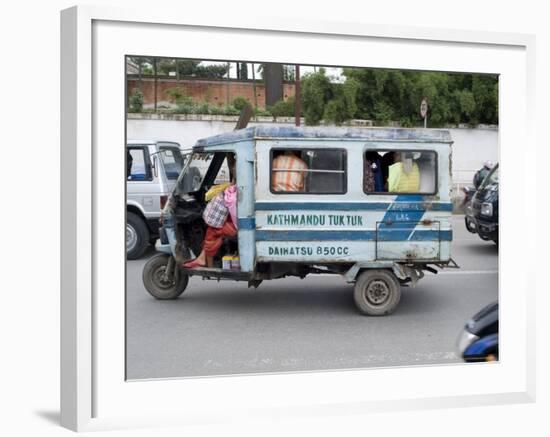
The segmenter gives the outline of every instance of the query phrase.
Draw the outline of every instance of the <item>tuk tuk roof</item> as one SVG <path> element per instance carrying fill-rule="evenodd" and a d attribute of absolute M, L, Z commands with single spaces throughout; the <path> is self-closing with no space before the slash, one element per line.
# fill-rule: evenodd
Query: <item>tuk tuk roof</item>
<path fill-rule="evenodd" d="M 198 140 L 195 146 L 197 148 L 257 139 L 308 139 L 312 138 L 325 139 L 330 139 L 400 142 L 453 143 L 448 130 L 431 129 L 391 128 L 359 128 L 337 127 L 305 127 L 283 126 L 256 126 L 225 133 Z"/>

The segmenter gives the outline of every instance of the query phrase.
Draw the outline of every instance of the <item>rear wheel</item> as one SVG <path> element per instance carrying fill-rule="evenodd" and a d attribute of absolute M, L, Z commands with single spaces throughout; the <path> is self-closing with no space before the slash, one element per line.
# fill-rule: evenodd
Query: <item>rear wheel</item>
<path fill-rule="evenodd" d="M 131 212 L 127 212 L 126 227 L 126 241 L 127 259 L 132 260 L 140 258 L 143 255 L 149 244 L 150 234 L 147 226 L 140 216 Z"/>
<path fill-rule="evenodd" d="M 357 307 L 364 315 L 377 316 L 386 315 L 392 313 L 399 303 L 401 295 L 401 288 L 398 280 L 392 272 L 388 270 L 376 270 L 366 270 L 360 274 L 356 282 L 354 292 L 354 299 Z"/>
<path fill-rule="evenodd" d="M 174 260 L 171 256 L 164 254 L 158 254 L 148 260 L 143 269 L 142 277 L 144 285 L 148 292 L 154 297 L 161 300 L 174 299 L 178 297 L 185 291 L 189 279 L 188 275 L 183 274 L 177 266 Z"/>

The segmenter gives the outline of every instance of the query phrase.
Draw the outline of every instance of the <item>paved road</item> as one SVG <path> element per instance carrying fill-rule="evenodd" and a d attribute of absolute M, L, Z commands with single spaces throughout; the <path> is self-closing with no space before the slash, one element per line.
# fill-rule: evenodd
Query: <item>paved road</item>
<path fill-rule="evenodd" d="M 333 369 L 461 362 L 455 352 L 455 341 L 466 320 L 483 306 L 498 298 L 498 250 L 492 242 L 485 242 L 464 229 L 463 216 L 455 216 L 452 256 L 462 268 L 433 275 L 429 274 L 414 288 L 403 288 L 402 299 L 395 313 L 385 317 L 364 317 L 357 312 L 353 300 L 353 287 L 338 276 L 310 276 L 304 279 L 292 278 L 264 282 L 257 290 L 247 288 L 245 283 L 204 281 L 200 278 L 191 278 L 186 292 L 176 301 L 156 301 L 146 292 L 141 281 L 141 272 L 146 259 L 128 262 L 127 319 L 127 378 L 133 379 Z"/>

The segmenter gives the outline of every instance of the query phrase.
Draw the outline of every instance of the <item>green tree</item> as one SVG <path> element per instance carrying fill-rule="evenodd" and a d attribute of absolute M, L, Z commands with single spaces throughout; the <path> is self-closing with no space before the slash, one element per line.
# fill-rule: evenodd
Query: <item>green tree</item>
<path fill-rule="evenodd" d="M 238 63 L 238 78 L 244 80 L 248 79 L 248 67 L 247 63 L 246 63 L 240 62 L 242 63 Z"/>
<path fill-rule="evenodd" d="M 188 106 L 193 105 L 194 101 L 191 97 L 187 96 L 183 88 L 181 87 L 173 87 L 165 90 L 165 92 L 169 97 L 170 101 L 178 105 L 184 105 Z"/>
<path fill-rule="evenodd" d="M 142 112 L 143 108 L 144 99 L 144 95 L 143 94 L 139 88 L 136 88 L 132 94 L 129 99 L 129 112 L 137 113 Z"/>
<path fill-rule="evenodd" d="M 283 80 L 287 82 L 291 82 L 295 81 L 296 76 L 295 71 L 295 66 L 293 65 L 283 65 Z"/>
<path fill-rule="evenodd" d="M 305 75 L 301 81 L 301 97 L 302 109 L 305 119 L 306 125 L 318 125 L 323 118 L 326 104 L 330 99 L 332 95 L 331 83 L 325 73 L 325 68 L 320 68 L 318 72 Z"/>
<path fill-rule="evenodd" d="M 163 58 L 165 59 L 160 59 L 157 65 L 158 72 L 164 75 L 170 75 L 171 72 L 176 72 L 176 61 L 177 60 L 173 59 Z"/>
<path fill-rule="evenodd" d="M 348 79 L 343 83 L 331 84 L 331 97 L 326 103 L 323 116 L 324 122 L 340 125 L 354 117 L 357 111 L 356 101 L 359 84 L 355 79 Z"/>
<path fill-rule="evenodd" d="M 472 80 L 472 91 L 476 104 L 476 118 L 481 123 L 498 123 L 498 85 L 492 76 L 486 75 L 473 75 Z"/>
<path fill-rule="evenodd" d="M 498 77 L 491 75 L 432 72 L 404 71 L 357 68 L 346 68 L 342 71 L 346 77 L 356 79 L 359 83 L 356 102 L 358 118 L 373 119 L 376 124 L 385 124 L 389 121 L 395 120 L 406 126 L 420 125 L 422 121 L 419 112 L 419 106 L 423 97 L 427 97 L 429 105 L 428 120 L 430 126 L 439 126 L 449 123 L 498 123 Z"/>
<path fill-rule="evenodd" d="M 153 58 L 147 57 L 129 57 L 130 62 L 134 64 L 138 69 L 138 75 L 145 74 L 151 74 L 152 72 L 152 66 Z"/>
<path fill-rule="evenodd" d="M 468 122 L 473 124 L 477 121 L 476 102 L 473 93 L 466 89 L 461 90 L 455 89 L 452 95 L 454 99 L 454 104 L 451 117 L 453 122 L 457 124 L 463 122 Z"/>
<path fill-rule="evenodd" d="M 245 98 L 240 96 L 238 97 L 237 97 L 233 100 L 232 105 L 234 107 L 239 111 L 242 111 L 246 106 L 250 105 L 249 101 Z"/>
<path fill-rule="evenodd" d="M 226 64 L 221 64 L 201 65 L 201 61 L 185 59 L 177 59 L 175 65 L 179 76 L 207 78 L 223 78 L 227 72 Z"/>
<path fill-rule="evenodd" d="M 295 115 L 295 97 L 291 96 L 286 100 L 280 100 L 273 105 L 267 109 L 272 115 L 274 118 L 281 117 L 291 117 Z"/>

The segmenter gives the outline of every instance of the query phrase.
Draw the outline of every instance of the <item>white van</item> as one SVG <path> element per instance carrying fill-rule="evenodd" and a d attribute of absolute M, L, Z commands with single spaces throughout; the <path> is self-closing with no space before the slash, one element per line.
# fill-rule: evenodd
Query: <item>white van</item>
<path fill-rule="evenodd" d="M 148 247 L 158 236 L 160 212 L 169 196 L 183 167 L 184 159 L 180 150 L 180 146 L 177 142 L 142 140 L 128 140 L 126 148 L 127 173 L 126 192 L 126 239 L 127 259 L 133 260 L 142 256 Z"/>

